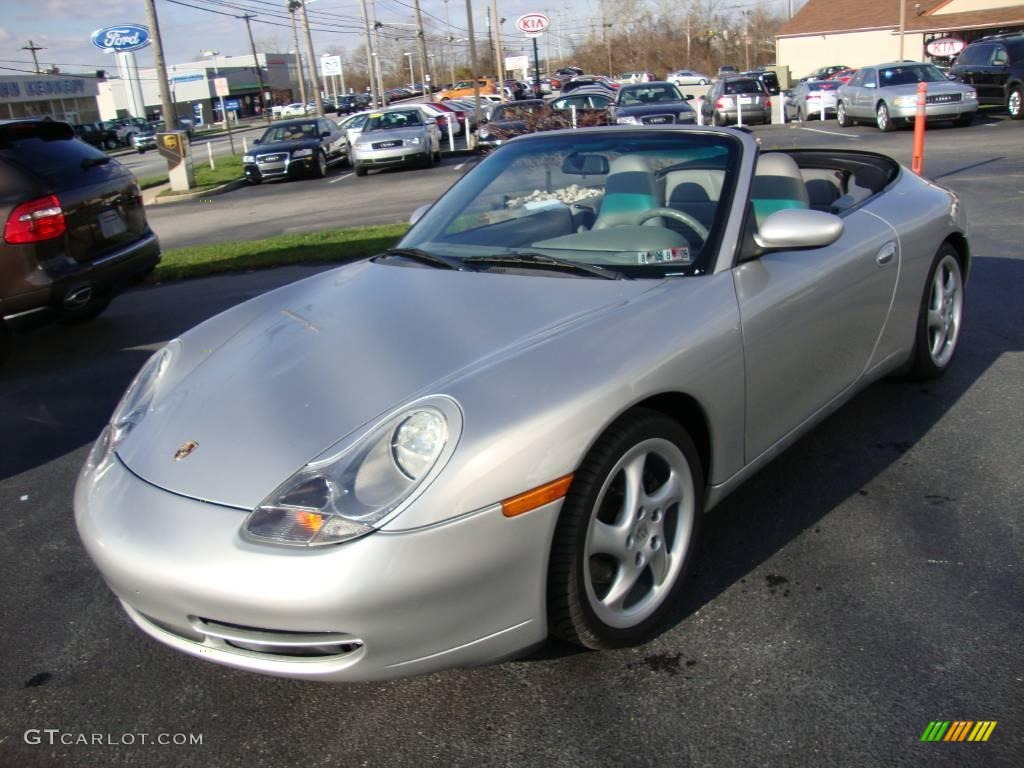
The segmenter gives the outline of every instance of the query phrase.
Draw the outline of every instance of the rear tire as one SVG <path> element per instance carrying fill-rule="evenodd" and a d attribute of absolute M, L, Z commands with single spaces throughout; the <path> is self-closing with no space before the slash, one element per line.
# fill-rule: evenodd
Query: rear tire
<path fill-rule="evenodd" d="M 852 120 L 848 117 L 845 106 L 841 101 L 837 103 L 837 123 L 839 127 L 847 127 L 852 125 Z"/>
<path fill-rule="evenodd" d="M 909 378 L 919 380 L 934 379 L 944 374 L 951 364 L 957 349 L 962 326 L 964 305 L 964 286 L 962 270 L 958 252 L 950 243 L 944 243 L 936 253 L 925 285 L 917 322 L 914 351 L 908 374 Z"/>
<path fill-rule="evenodd" d="M 4 320 L 0 319 L 0 366 L 1 368 L 9 356 L 13 345 L 12 333 Z"/>
<path fill-rule="evenodd" d="M 62 311 L 60 315 L 60 322 L 63 324 L 72 325 L 88 322 L 96 318 L 105 311 L 113 299 L 113 295 L 109 293 L 97 293 L 83 306 L 77 309 L 72 310 Z"/>
<path fill-rule="evenodd" d="M 637 410 L 620 417 L 594 444 L 578 469 L 562 507 L 552 543 L 548 579 L 548 618 L 551 633 L 594 650 L 638 644 L 654 636 L 661 628 L 685 586 L 685 577 L 695 549 L 703 505 L 703 470 L 691 437 L 678 423 L 655 411 Z"/>
<path fill-rule="evenodd" d="M 1010 118 L 1016 120 L 1020 120 L 1024 115 L 1024 89 L 1019 84 L 1011 89 L 1007 96 L 1007 108 Z"/>
<path fill-rule="evenodd" d="M 895 125 L 892 119 L 887 106 L 885 102 L 879 102 L 876 108 L 876 125 L 880 132 L 890 132 L 895 129 Z"/>
<path fill-rule="evenodd" d="M 797 120 L 802 123 L 806 121 L 806 117 L 804 112 L 803 107 L 797 107 Z"/>

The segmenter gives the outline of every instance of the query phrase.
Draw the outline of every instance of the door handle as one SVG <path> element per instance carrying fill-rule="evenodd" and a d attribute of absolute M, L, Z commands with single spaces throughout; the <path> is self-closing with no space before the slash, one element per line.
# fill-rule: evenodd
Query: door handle
<path fill-rule="evenodd" d="M 879 250 L 876 256 L 876 261 L 879 265 L 884 266 L 893 260 L 897 250 L 895 242 L 888 242 Z"/>

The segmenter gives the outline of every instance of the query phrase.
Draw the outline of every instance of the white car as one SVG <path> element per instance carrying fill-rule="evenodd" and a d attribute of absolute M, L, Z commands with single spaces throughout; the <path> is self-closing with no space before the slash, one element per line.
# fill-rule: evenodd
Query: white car
<path fill-rule="evenodd" d="M 301 103 L 293 103 L 282 107 L 280 114 L 281 117 L 290 117 L 305 116 L 307 113 L 307 106 Z"/>
<path fill-rule="evenodd" d="M 712 81 L 709 76 L 690 70 L 679 70 L 670 73 L 666 76 L 666 80 L 680 86 L 685 85 L 707 85 Z"/>

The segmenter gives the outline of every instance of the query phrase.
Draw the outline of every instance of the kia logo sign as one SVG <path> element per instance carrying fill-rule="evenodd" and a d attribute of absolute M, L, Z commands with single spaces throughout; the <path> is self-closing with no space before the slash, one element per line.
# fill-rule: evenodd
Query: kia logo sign
<path fill-rule="evenodd" d="M 124 24 L 96 30 L 92 35 L 91 40 L 95 46 L 105 51 L 126 52 L 138 50 L 150 45 L 150 33 L 147 27 L 136 24 Z"/>
<path fill-rule="evenodd" d="M 549 26 L 549 19 L 546 15 L 539 13 L 530 13 L 519 17 L 516 22 L 517 28 L 528 36 L 536 36 L 544 32 Z"/>
<path fill-rule="evenodd" d="M 958 38 L 948 37 L 932 40 L 926 46 L 926 51 L 930 56 L 944 58 L 952 57 L 959 54 L 965 46 L 964 41 Z"/>

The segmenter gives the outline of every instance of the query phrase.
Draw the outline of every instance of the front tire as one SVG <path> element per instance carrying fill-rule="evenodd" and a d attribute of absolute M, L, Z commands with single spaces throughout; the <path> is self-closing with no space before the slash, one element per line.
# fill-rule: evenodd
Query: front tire
<path fill-rule="evenodd" d="M 895 126 L 887 106 L 885 102 L 880 102 L 876 108 L 876 124 L 880 132 L 890 132 L 894 130 Z"/>
<path fill-rule="evenodd" d="M 320 150 L 317 154 L 316 161 L 313 170 L 313 174 L 314 178 L 321 179 L 325 177 L 327 172 L 327 159 L 325 153 Z"/>
<path fill-rule="evenodd" d="M 637 410 L 620 417 L 595 443 L 576 472 L 557 524 L 552 545 L 548 578 L 548 616 L 551 633 L 594 650 L 638 644 L 657 634 L 683 588 L 697 538 L 703 503 L 704 473 L 693 441 L 678 423 L 655 411 Z"/>
<path fill-rule="evenodd" d="M 367 174 L 367 169 L 363 166 L 356 164 L 354 167 L 354 171 L 357 177 L 365 177 Z"/>
<path fill-rule="evenodd" d="M 920 380 L 934 379 L 944 374 L 951 364 L 957 348 L 962 324 L 964 304 L 964 284 L 961 264 L 957 250 L 948 243 L 944 243 L 937 252 L 927 279 L 917 322 L 914 351 L 909 374 L 910 378 Z"/>
<path fill-rule="evenodd" d="M 806 121 L 806 116 L 802 106 L 797 108 L 797 120 L 802 123 Z"/>
<path fill-rule="evenodd" d="M 1024 115 L 1024 89 L 1019 85 L 1012 88 L 1007 96 L 1007 108 L 1010 118 L 1016 120 L 1020 120 Z"/>
<path fill-rule="evenodd" d="M 959 127 L 966 127 L 972 125 L 976 113 L 970 112 L 961 115 L 954 119 L 953 122 L 954 126 Z"/>

